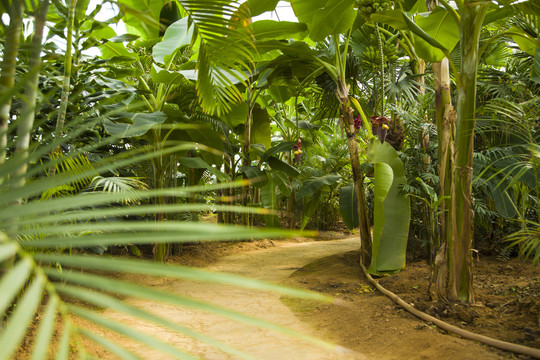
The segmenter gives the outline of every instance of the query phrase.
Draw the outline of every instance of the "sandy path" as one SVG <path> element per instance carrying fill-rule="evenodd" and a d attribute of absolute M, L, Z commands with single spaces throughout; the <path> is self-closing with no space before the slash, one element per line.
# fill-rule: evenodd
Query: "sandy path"
<path fill-rule="evenodd" d="M 131 303 L 165 317 L 170 320 L 187 326 L 245 352 L 259 359 L 268 360 L 312 360 L 365 359 L 362 355 L 340 347 L 333 351 L 318 348 L 312 344 L 268 330 L 256 328 L 205 312 L 134 299 Z M 207 268 L 214 271 L 235 273 L 270 282 L 279 283 L 287 279 L 291 273 L 313 261 L 328 256 L 357 249 L 359 240 L 355 237 L 339 240 L 296 243 L 276 242 L 276 247 L 257 250 L 224 257 Z M 162 289 L 222 306 L 309 334 L 313 334 L 309 326 L 299 320 L 279 299 L 280 295 L 221 285 L 173 280 L 169 280 L 157 285 Z M 177 333 L 144 322 L 131 319 L 124 315 L 106 311 L 108 317 L 124 322 L 170 344 L 181 348 L 206 360 L 233 360 L 239 357 L 227 354 Z M 145 359 L 170 359 L 162 353 L 153 352 L 138 344 L 122 343 L 126 347 Z"/>

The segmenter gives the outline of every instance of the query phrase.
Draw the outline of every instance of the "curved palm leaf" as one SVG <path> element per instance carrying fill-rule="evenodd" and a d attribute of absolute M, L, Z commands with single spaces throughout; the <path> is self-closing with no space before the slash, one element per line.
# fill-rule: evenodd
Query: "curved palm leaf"
<path fill-rule="evenodd" d="M 42 194 L 53 187 L 74 183 L 87 177 L 143 162 L 157 156 L 164 156 L 193 148 L 194 144 L 172 143 L 165 148 L 139 147 L 113 155 L 110 147 L 105 149 L 106 156 L 94 163 L 92 169 L 72 169 L 47 177 L 42 173 L 54 160 L 47 161 L 41 166 L 37 166 L 56 146 L 67 143 L 77 148 L 67 158 L 119 141 L 118 137 L 106 138 L 100 143 L 80 147 L 73 139 L 79 134 L 102 124 L 107 113 L 105 105 L 98 108 L 102 117 L 73 119 L 66 128 L 66 137 L 54 139 L 43 132 L 32 139 L 40 141 L 29 152 L 27 145 L 21 155 L 11 156 L 0 165 L 0 177 L 7 179 L 0 186 L 0 265 L 2 273 L 0 280 L 0 312 L 2 316 L 0 327 L 0 360 L 12 358 L 24 338 L 33 343 L 32 358 L 41 359 L 54 351 L 58 359 L 70 358 L 73 345 L 81 356 L 87 354 L 83 344 L 77 340 L 83 335 L 123 358 L 133 359 L 137 356 L 113 341 L 100 337 L 88 327 L 73 319 L 77 316 L 113 332 L 119 333 L 179 358 L 191 359 L 195 356 L 104 316 L 97 308 L 86 308 L 69 300 L 75 298 L 90 304 L 110 307 L 172 329 L 206 342 L 238 358 L 248 359 L 248 355 L 189 330 L 119 301 L 117 296 L 140 297 L 207 310 L 236 320 L 303 338 L 323 346 L 330 345 L 306 336 L 232 311 L 189 299 L 98 275 L 89 275 L 97 269 L 118 273 L 134 272 L 150 276 L 167 274 L 174 277 L 233 284 L 315 299 L 327 299 L 316 294 L 278 287 L 234 276 L 211 274 L 186 268 L 168 267 L 162 264 L 116 261 L 111 258 L 88 255 L 84 251 L 88 246 L 158 242 L 201 241 L 282 236 L 290 234 L 279 230 L 260 231 L 244 228 L 188 224 L 177 221 L 157 222 L 141 221 L 107 222 L 107 217 L 122 218 L 130 214 L 150 214 L 193 210 L 193 206 L 204 207 L 200 204 L 146 205 L 115 206 L 132 198 L 151 199 L 157 196 L 168 196 L 172 199 L 181 198 L 196 192 L 215 189 L 217 186 L 119 192 L 93 192 L 58 198 L 41 199 Z M 205 56 L 199 55 L 208 70 L 207 77 L 221 86 L 216 88 L 218 101 L 230 98 L 227 92 L 234 94 L 234 90 L 222 90 L 234 82 L 226 74 L 232 74 L 235 79 L 244 79 L 243 69 L 249 69 L 249 51 L 244 51 L 249 43 L 245 28 L 238 30 L 228 26 L 236 22 L 230 18 L 238 6 L 225 1 L 186 1 L 180 2 L 186 9 L 200 39 L 199 49 Z M 37 97 L 37 81 L 25 83 L 30 89 L 25 94 L 23 115 L 9 126 L 19 128 L 18 137 L 30 139 L 34 121 L 34 103 Z M 262 209 L 216 207 L 226 211 L 268 213 Z M 31 55 L 36 62 L 41 56 L 37 45 Z M 39 319 L 36 333 L 31 330 L 37 314 Z M 229 45 L 238 49 L 225 48 L 225 40 L 233 40 Z M 122 111 L 136 110 L 140 104 L 132 104 L 131 108 Z M 116 181 L 118 189 L 127 184 Z M 7 99 L 3 98 L 0 105 L 6 105 Z M 154 16 L 156 12 L 149 11 L 148 16 Z M 32 182 L 20 181 L 32 177 Z M 39 75 L 37 68 L 31 75 Z M 16 133 L 11 128 L 8 134 Z"/>
<path fill-rule="evenodd" d="M 195 204 L 178 204 L 169 209 L 159 206 L 135 206 L 109 207 L 103 210 L 94 210 L 89 205 L 96 204 L 109 205 L 131 199 L 133 195 L 143 198 L 154 197 L 159 191 L 137 190 L 130 193 L 84 193 L 70 197 L 45 200 L 29 200 L 13 209 L 7 185 L 0 188 L 0 214 L 4 223 L 17 222 L 19 239 L 24 239 L 37 231 L 44 235 L 37 240 L 27 241 L 8 238 L 4 232 L 0 232 L 0 261 L 5 265 L 6 259 L 15 259 L 0 280 L 0 312 L 5 313 L 6 324 L 0 335 L 0 344 L 4 347 L 0 359 L 9 359 L 16 351 L 23 338 L 35 336 L 34 357 L 38 358 L 47 353 L 56 324 L 63 324 L 63 329 L 58 352 L 67 351 L 77 336 L 84 335 L 124 358 L 135 358 L 133 354 L 108 340 L 97 340 L 91 329 L 69 319 L 75 316 L 81 317 L 93 323 L 151 346 L 176 357 L 190 359 L 194 356 L 105 317 L 96 310 L 73 305 L 67 299 L 73 297 L 94 305 L 110 307 L 169 328 L 209 344 L 240 359 L 250 359 L 250 356 L 208 337 L 124 303 L 114 298 L 111 294 L 133 297 L 143 297 L 209 311 L 246 323 L 286 333 L 325 346 L 322 342 L 266 322 L 255 320 L 247 316 L 200 302 L 98 275 L 87 275 L 88 271 L 131 272 L 153 276 L 164 276 L 222 283 L 278 292 L 289 295 L 320 299 L 325 298 L 315 294 L 299 291 L 230 275 L 210 273 L 200 270 L 139 261 L 113 259 L 96 256 L 63 254 L 62 249 L 70 247 L 77 253 L 87 246 L 135 243 L 147 243 L 150 237 L 154 241 L 182 241 L 182 234 L 189 234 L 189 241 L 268 237 L 286 234 L 278 230 L 261 232 L 235 227 L 212 226 L 170 221 L 166 223 L 142 222 L 110 223 L 100 220 L 104 215 L 120 217 L 130 213 L 147 213 L 153 211 L 190 211 Z M 69 181 L 70 177 L 60 174 L 37 180 L 34 184 L 49 185 L 52 177 L 56 182 Z M 163 189 L 161 193 L 182 195 L 200 191 L 200 188 Z M 36 313 L 42 313 L 38 334 L 29 333 L 29 327 Z M 28 185 L 17 190 L 17 196 L 27 198 L 26 190 L 34 192 L 33 186 Z M 237 207 L 236 211 L 262 212 L 258 210 Z M 147 155 L 143 154 L 132 157 L 131 162 L 136 162 Z M 43 313 L 38 309 L 45 295 L 46 300 Z M 73 178 L 83 178 L 88 174 L 76 173 Z M 78 343 L 80 353 L 84 352 L 83 345 Z M 86 230 L 87 236 L 77 236 Z"/>
<path fill-rule="evenodd" d="M 160 24 L 160 10 L 169 9 L 172 2 L 178 4 L 178 9 L 170 10 L 179 12 L 183 26 L 176 26 L 176 22 L 165 31 L 164 41 L 168 44 L 158 43 L 159 51 L 158 59 L 162 62 L 175 52 L 177 48 L 190 43 L 196 59 L 196 72 L 192 73 L 197 79 L 197 90 L 204 110 L 212 114 L 222 114 L 230 110 L 229 103 L 241 100 L 241 93 L 236 86 L 239 83 L 245 83 L 254 73 L 254 47 L 251 29 L 249 25 L 251 15 L 267 9 L 259 8 L 260 2 L 252 1 L 244 4 L 235 0 L 172 0 L 165 3 L 161 0 L 150 0 L 143 4 L 137 0 L 119 0 L 120 9 L 124 14 L 124 21 L 139 34 L 149 39 L 155 38 L 159 31 L 163 31 Z"/>
<path fill-rule="evenodd" d="M 88 190 L 95 191 L 100 190 L 107 193 L 116 193 L 120 192 L 129 193 L 133 193 L 136 189 L 142 190 L 147 189 L 148 185 L 136 178 L 120 177 L 109 177 L 95 176 L 92 180 L 88 186 Z M 134 195 L 133 197 L 127 198 L 125 203 L 127 204 L 136 202 L 139 199 Z"/>

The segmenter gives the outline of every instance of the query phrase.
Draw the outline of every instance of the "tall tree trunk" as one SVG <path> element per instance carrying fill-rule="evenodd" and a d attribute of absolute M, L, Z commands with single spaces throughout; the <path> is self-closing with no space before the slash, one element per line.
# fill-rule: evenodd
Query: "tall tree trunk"
<path fill-rule="evenodd" d="M 474 217 L 472 206 L 472 188 L 474 136 L 476 101 L 476 78 L 477 72 L 479 39 L 483 21 L 487 10 L 487 3 L 478 3 L 472 0 L 465 0 L 461 12 L 461 70 L 460 81 L 458 85 L 457 114 L 456 139 L 454 167 L 452 173 L 452 203 L 450 208 L 452 225 L 451 236 L 447 240 L 446 252 L 442 266 L 448 270 L 446 289 L 446 298 L 451 301 L 459 301 L 474 302 L 474 297 L 472 283 L 472 261 L 471 248 L 473 235 Z"/>
<path fill-rule="evenodd" d="M 13 188 L 20 188 L 26 185 L 27 161 L 31 134 L 34 123 L 36 101 L 38 90 L 40 68 L 41 66 L 41 54 L 43 34 L 49 2 L 44 0 L 39 3 L 35 13 L 35 30 L 31 45 L 29 65 L 29 76 L 25 85 L 24 101 L 21 110 L 21 114 L 18 121 L 17 130 L 17 137 L 15 145 L 15 152 L 13 158 L 21 162 L 19 166 L 15 168 L 12 174 L 12 184 Z M 18 228 L 18 219 L 13 219 L 5 226 L 7 237 L 14 238 L 17 236 Z M 0 263 L 0 268 L 9 268 L 13 263 L 13 258 Z M 15 201 L 12 206 L 20 206 L 24 199 L 20 198 Z"/>
<path fill-rule="evenodd" d="M 245 124 L 244 139 L 243 152 L 243 166 L 251 166 L 250 154 L 249 154 L 251 143 L 250 145 L 251 135 L 251 124 L 252 112 L 253 108 L 251 102 L 251 89 L 248 89 L 248 113 L 247 118 Z M 242 187 L 242 204 L 244 207 L 247 206 L 247 202 L 249 191 L 249 184 L 247 184 Z M 242 225 L 246 226 L 249 225 L 249 214 L 244 212 L 241 216 L 242 220 Z"/>
<path fill-rule="evenodd" d="M 453 212 L 450 211 L 452 204 L 452 173 L 454 158 L 453 151 L 454 147 L 456 120 L 456 113 L 452 105 L 451 100 L 449 69 L 448 59 L 444 58 L 441 62 L 432 64 L 434 80 L 436 120 L 438 135 L 438 167 L 440 187 L 439 198 L 444 198 L 440 206 L 440 222 L 441 224 L 439 240 L 432 244 L 433 248 L 431 253 L 434 270 L 434 278 L 436 286 L 436 294 L 441 298 L 446 298 L 446 293 L 448 269 L 446 263 L 442 261 L 447 257 L 447 239 L 451 238 L 452 230 L 452 218 Z M 437 251 L 437 256 L 433 260 L 433 251 Z"/>
<path fill-rule="evenodd" d="M 361 243 L 361 262 L 368 265 L 371 261 L 371 247 L 372 247 L 370 227 L 365 196 L 365 192 L 363 184 L 364 176 L 361 170 L 359 158 L 358 147 L 356 139 L 356 131 L 354 124 L 353 109 L 347 105 L 348 99 L 340 96 L 341 104 L 341 113 L 340 122 L 346 134 L 352 170 L 355 192 L 357 198 L 357 202 Z M 342 90 L 345 87 L 341 86 Z"/>
<path fill-rule="evenodd" d="M 456 121 L 456 114 L 452 104 L 450 85 L 449 62 L 446 57 L 440 62 L 431 64 L 434 78 L 435 104 L 435 111 L 438 136 L 438 170 L 440 187 L 439 198 L 443 199 L 440 205 L 440 222 L 441 224 L 438 241 L 431 244 L 432 248 L 430 250 L 431 264 L 433 271 L 431 281 L 435 282 L 435 292 L 438 298 L 445 300 L 447 296 L 446 292 L 448 276 L 448 249 L 447 244 L 452 235 L 452 218 L 453 212 L 451 211 L 452 203 L 452 175 L 454 164 L 454 148 Z M 430 11 L 434 10 L 438 4 L 438 0 L 428 1 L 428 7 Z"/>
<path fill-rule="evenodd" d="M 63 136 L 63 132 L 69 99 L 72 62 L 72 54 L 73 34 L 75 13 L 77 0 L 71 0 L 70 5 L 68 19 L 68 24 L 66 32 L 66 47 L 64 65 L 64 76 L 62 88 L 60 107 L 58 112 L 55 133 L 55 139 L 58 140 Z M 52 163 L 49 169 L 49 175 L 54 175 L 56 171 L 56 167 Z M 60 144 L 54 151 L 56 153 L 60 153 Z"/>
<path fill-rule="evenodd" d="M 48 5 L 48 0 L 44 0 L 40 2 L 39 7 L 36 11 L 35 26 L 35 32 L 33 36 L 29 64 L 29 73 L 31 74 L 27 81 L 25 88 L 24 99 L 17 128 L 17 140 L 15 146 L 15 156 L 19 159 L 27 159 L 31 134 L 34 123 L 36 101 L 38 90 L 39 75 L 41 63 L 41 54 L 43 31 L 45 24 Z M 14 172 L 14 187 L 21 187 L 25 185 L 26 181 L 27 163 L 23 162 Z"/>
<path fill-rule="evenodd" d="M 4 46 L 4 55 L 1 66 L 0 85 L 0 95 L 2 97 L 12 89 L 14 85 L 16 64 L 17 64 L 17 56 L 22 26 L 23 2 L 13 2 L 12 6 L 9 11 L 10 21 L 9 25 L 6 31 L 6 36 Z M 7 142 L 8 127 L 11 105 L 11 97 L 0 105 L 0 165 L 6 161 L 8 140 Z M 6 179 L 0 179 L 0 185 Z"/>

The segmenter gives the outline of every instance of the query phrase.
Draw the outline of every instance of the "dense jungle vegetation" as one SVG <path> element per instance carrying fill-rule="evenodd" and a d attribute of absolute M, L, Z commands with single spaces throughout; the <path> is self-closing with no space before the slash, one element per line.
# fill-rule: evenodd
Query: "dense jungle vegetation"
<path fill-rule="evenodd" d="M 362 261 L 373 274 L 403 270 L 407 256 L 423 257 L 433 266 L 434 295 L 446 301 L 474 302 L 471 257 L 478 250 L 504 257 L 524 256 L 536 264 L 540 258 L 540 8 L 538 1 L 406 0 L 293 0 L 289 2 L 298 22 L 267 20 L 279 4 L 277 0 L 5 0 L 1 2 L 0 147 L 0 309 L 0 359 L 9 359 L 26 336 L 35 336 L 33 359 L 45 358 L 55 332 L 58 358 L 68 358 L 73 339 L 83 335 L 125 358 L 130 356 L 115 344 L 73 324 L 74 315 L 145 341 L 99 315 L 99 306 L 131 311 L 117 296 L 138 296 L 161 299 L 159 291 L 139 288 L 101 274 L 105 272 L 155 274 L 276 290 L 292 296 L 319 298 L 316 294 L 165 264 L 169 256 L 181 252 L 183 243 L 295 236 L 298 230 L 349 229 L 358 233 Z M 179 357 L 190 358 L 186 353 L 163 344 L 151 344 Z M 217 213 L 217 224 L 200 224 L 200 217 Z M 38 310 L 41 319 L 34 334 L 27 331 Z M 186 306 L 188 299 L 177 299 L 178 306 Z M 156 322 L 167 326 L 164 319 L 150 318 Z M 223 309 L 209 309 L 234 317 Z"/>

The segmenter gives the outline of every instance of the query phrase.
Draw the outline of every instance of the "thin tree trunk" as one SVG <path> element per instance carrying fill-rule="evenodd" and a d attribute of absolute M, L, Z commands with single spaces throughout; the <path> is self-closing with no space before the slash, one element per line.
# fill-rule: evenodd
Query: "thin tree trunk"
<path fill-rule="evenodd" d="M 14 170 L 12 175 L 13 183 L 13 188 L 20 188 L 26 185 L 27 161 L 30 142 L 30 137 L 34 123 L 36 101 L 38 90 L 40 66 L 41 66 L 41 55 L 43 32 L 49 3 L 48 0 L 42 0 L 36 10 L 35 21 L 35 32 L 32 41 L 30 53 L 29 68 L 29 75 L 25 88 L 24 99 L 17 127 L 17 139 L 15 145 L 15 151 L 14 158 L 21 162 L 20 166 Z M 18 219 L 12 219 L 6 226 L 6 233 L 9 238 L 16 238 L 18 231 Z M 8 268 L 12 266 L 14 258 L 12 258 L 0 263 L 0 268 Z M 20 206 L 25 199 L 20 198 L 13 202 L 12 207 Z"/>
<path fill-rule="evenodd" d="M 68 24 L 66 32 L 66 47 L 64 65 L 64 77 L 63 81 L 60 106 L 57 118 L 55 133 L 55 140 L 59 139 L 63 136 L 63 132 L 67 110 L 68 105 L 69 103 L 70 85 L 72 62 L 72 52 L 73 34 L 75 13 L 77 0 L 71 0 L 70 5 L 68 19 Z M 49 169 L 49 175 L 54 175 L 56 171 L 56 167 L 52 163 Z M 60 145 L 54 150 L 54 153 L 60 153 Z"/>
<path fill-rule="evenodd" d="M 0 85 L 0 96 L 3 96 L 12 89 L 14 85 L 16 64 L 17 64 L 17 55 L 19 46 L 19 42 L 22 26 L 23 2 L 14 2 L 9 12 L 10 22 L 6 32 L 6 36 L 4 46 L 4 55 L 1 66 Z M 11 97 L 0 105 L 0 165 L 6 161 L 8 140 L 7 142 L 8 127 L 10 115 L 11 103 Z M 0 185 L 5 179 L 0 178 Z"/>
<path fill-rule="evenodd" d="M 41 64 L 41 54 L 43 31 L 45 24 L 48 5 L 48 0 L 44 0 L 40 3 L 35 20 L 35 32 L 32 41 L 32 45 L 29 63 L 29 72 L 31 75 L 28 79 L 25 88 L 24 99 L 18 124 L 17 131 L 17 140 L 15 146 L 15 156 L 19 159 L 27 159 L 31 132 L 34 124 L 34 120 L 40 68 Z M 21 187 L 25 185 L 26 181 L 27 163 L 23 162 L 20 167 L 15 170 L 13 178 L 15 179 L 14 186 Z"/>
<path fill-rule="evenodd" d="M 363 184 L 364 176 L 361 170 L 360 165 L 358 149 L 358 145 L 356 139 L 356 131 L 354 126 L 353 109 L 342 102 L 340 122 L 346 134 L 352 169 L 355 192 L 357 198 L 357 202 L 361 243 L 361 261 L 365 264 L 369 264 L 371 261 L 371 235 L 366 203 L 365 197 L 365 193 Z"/>
<path fill-rule="evenodd" d="M 251 89 L 248 89 L 248 105 L 249 105 L 247 118 L 245 124 L 244 138 L 243 155 L 243 166 L 250 166 L 251 164 L 250 156 L 249 151 L 250 151 L 251 127 L 252 110 L 251 97 Z M 244 207 L 247 206 L 247 202 L 249 191 L 249 184 L 242 187 L 242 204 Z M 249 214 L 244 212 L 241 216 L 242 220 L 242 225 L 247 226 L 249 225 Z"/>
<path fill-rule="evenodd" d="M 418 59 L 418 63 L 416 69 L 416 74 L 420 75 L 421 73 L 422 75 L 423 76 L 418 77 L 417 81 L 420 85 L 418 87 L 418 93 L 421 95 L 425 95 L 425 77 L 423 74 L 425 73 L 425 61 L 422 59 Z M 385 114 L 380 114 L 383 115 Z"/>
<path fill-rule="evenodd" d="M 232 169 L 234 165 L 233 162 L 234 157 L 225 156 L 225 173 L 230 176 L 232 182 L 234 181 L 234 177 Z M 227 203 L 229 205 L 234 205 L 235 203 L 234 194 L 234 190 L 232 186 L 228 186 L 226 189 Z M 230 211 L 225 213 L 225 224 L 233 224 L 234 220 L 234 213 Z"/>

